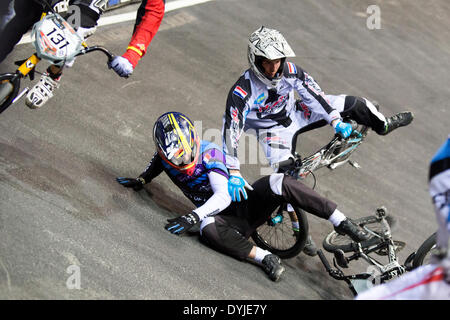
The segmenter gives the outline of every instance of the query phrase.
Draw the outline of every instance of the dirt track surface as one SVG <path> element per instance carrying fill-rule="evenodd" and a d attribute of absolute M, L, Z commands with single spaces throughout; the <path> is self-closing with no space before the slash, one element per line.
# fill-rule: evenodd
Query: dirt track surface
<path fill-rule="evenodd" d="M 259 267 L 215 252 L 200 243 L 196 235 L 176 237 L 164 230 L 165 220 L 193 208 L 165 176 L 160 176 L 139 193 L 124 189 L 114 181 L 117 176 L 137 176 L 145 168 L 154 150 L 151 132 L 154 120 L 163 112 L 173 110 L 184 112 L 196 121 L 202 121 L 202 133 L 213 138 L 221 127 L 226 97 L 230 87 L 247 67 L 246 42 L 249 34 L 262 25 L 278 29 L 285 35 L 297 56 L 291 60 L 304 68 L 316 79 L 326 93 L 359 95 L 378 101 L 386 116 L 409 109 L 416 115 L 412 125 L 382 137 L 372 132 L 353 158 L 363 167 L 357 170 L 349 166 L 318 172 L 318 191 L 337 202 L 340 209 L 350 217 L 371 215 L 380 204 L 400 221 L 394 237 L 408 243 L 400 255 L 401 262 L 437 228 L 427 188 L 428 162 L 449 133 L 450 67 L 450 25 L 447 14 L 450 4 L 447 0 L 420 1 L 312 0 L 305 1 L 221 0 L 168 12 L 147 54 L 129 79 L 120 78 L 107 68 L 104 57 L 97 53 L 78 58 L 73 68 L 66 71 L 56 96 L 41 110 L 29 110 L 22 101 L 0 115 L 0 299 L 208 299 L 352 299 L 345 284 L 329 278 L 318 258 L 301 255 L 284 262 L 287 268 L 283 281 L 273 284 Z M 103 45 L 120 55 L 126 47 L 133 27 L 132 21 L 100 28 L 88 43 Z M 332 132 L 329 127 L 303 137 L 300 148 L 308 152 L 326 142 Z M 0 67 L 0 72 L 13 71 L 13 61 L 25 58 L 32 52 L 31 44 L 19 45 Z M 320 245 L 332 224 L 312 217 L 310 223 L 313 239 Z M 381 29 L 367 29 L 367 7 L 376 3 L 381 9 Z M 67 284 L 73 264 L 80 269 L 81 289 L 68 289 Z M 250 164 L 243 167 L 243 172 L 251 182 L 260 176 L 260 164 Z"/>

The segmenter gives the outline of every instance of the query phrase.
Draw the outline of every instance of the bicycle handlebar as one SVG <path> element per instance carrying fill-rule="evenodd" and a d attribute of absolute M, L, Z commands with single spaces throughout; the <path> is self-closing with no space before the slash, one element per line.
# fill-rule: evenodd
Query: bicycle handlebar
<path fill-rule="evenodd" d="M 113 60 L 115 56 L 105 48 L 100 46 L 94 46 L 90 47 L 87 47 L 82 50 L 77 56 L 86 54 L 90 52 L 96 51 L 100 51 L 104 53 L 108 58 L 108 60 L 109 62 Z"/>
<path fill-rule="evenodd" d="M 294 165 L 294 159 L 292 158 L 290 158 L 288 159 L 274 164 L 274 169 L 278 169 L 288 167 L 292 167 L 290 166 Z"/>

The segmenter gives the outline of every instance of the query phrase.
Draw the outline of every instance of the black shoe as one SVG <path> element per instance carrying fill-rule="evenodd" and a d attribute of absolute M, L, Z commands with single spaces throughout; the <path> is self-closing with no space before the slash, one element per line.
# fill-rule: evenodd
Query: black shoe
<path fill-rule="evenodd" d="M 379 135 L 386 135 L 393 131 L 394 130 L 400 127 L 405 126 L 411 123 L 414 117 L 413 113 L 411 112 L 403 112 L 395 115 L 386 119 L 386 123 L 384 131 Z"/>
<path fill-rule="evenodd" d="M 305 246 L 303 250 L 304 253 L 309 256 L 316 256 L 317 254 L 318 249 L 315 243 L 311 237 L 312 236 L 308 235 Z"/>
<path fill-rule="evenodd" d="M 262 263 L 264 270 L 268 275 L 270 279 L 274 281 L 278 281 L 285 270 L 285 267 L 281 265 L 281 259 L 277 256 L 273 254 L 268 254 L 270 255 L 266 255 L 262 261 Z"/>
<path fill-rule="evenodd" d="M 347 218 L 338 225 L 340 226 L 334 227 L 334 228 L 336 232 L 342 235 L 348 235 L 354 241 L 359 242 L 367 240 L 370 238 L 370 235 L 366 232 L 360 227 Z"/>

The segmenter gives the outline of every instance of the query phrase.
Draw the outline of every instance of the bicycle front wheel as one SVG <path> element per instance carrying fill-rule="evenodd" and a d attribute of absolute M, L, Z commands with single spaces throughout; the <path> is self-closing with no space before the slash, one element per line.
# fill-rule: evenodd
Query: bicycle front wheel
<path fill-rule="evenodd" d="M 413 260 L 413 268 L 416 268 L 423 265 L 430 264 L 430 261 L 433 254 L 437 247 L 436 244 L 436 233 L 433 233 L 429 238 L 425 240 L 423 244 L 419 247 Z"/>
<path fill-rule="evenodd" d="M 17 75 L 8 73 L 6 74 L 1 74 L 0 77 L 0 114 L 9 107 L 18 93 L 19 89 L 19 81 Z"/>
<path fill-rule="evenodd" d="M 345 235 L 340 234 L 335 231 L 333 231 L 327 235 L 323 241 L 323 246 L 325 250 L 329 252 L 333 252 L 339 249 L 345 252 L 350 252 L 354 251 L 354 241 L 349 237 Z M 384 227 L 377 216 L 368 216 L 362 218 L 351 220 L 356 224 L 362 227 L 362 228 L 366 228 L 375 233 L 381 235 L 386 231 Z M 381 239 L 377 237 L 373 236 L 367 240 L 360 243 L 362 248 L 366 248 L 381 243 Z M 397 222 L 394 218 L 390 216 L 386 216 L 385 218 L 390 227 L 391 231 L 395 228 Z"/>
<path fill-rule="evenodd" d="M 282 216 L 281 221 L 275 224 L 266 223 L 257 228 L 257 230 L 252 234 L 252 238 L 256 244 L 259 247 L 269 251 L 283 259 L 293 258 L 301 252 L 305 245 L 309 227 L 307 218 L 304 211 L 297 207 L 293 207 L 294 213 L 287 210 L 287 204 L 285 203 L 280 206 L 271 214 L 271 218 L 278 216 L 278 217 Z M 299 229 L 293 228 L 293 222 L 295 226 L 298 221 Z"/>

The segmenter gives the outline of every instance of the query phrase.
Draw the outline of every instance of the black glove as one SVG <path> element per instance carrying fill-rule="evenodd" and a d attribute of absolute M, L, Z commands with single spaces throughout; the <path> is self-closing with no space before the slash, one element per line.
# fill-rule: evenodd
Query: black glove
<path fill-rule="evenodd" d="M 171 233 L 179 235 L 184 233 L 189 230 L 197 224 L 199 223 L 199 216 L 194 212 L 173 219 L 169 219 L 166 221 L 170 222 L 165 226 L 165 229 L 171 232 Z"/>
<path fill-rule="evenodd" d="M 141 177 L 140 177 L 136 179 L 132 178 L 119 177 L 115 179 L 118 183 L 127 188 L 132 188 L 136 191 L 138 191 L 142 189 L 144 184 L 145 184 L 145 180 Z"/>

